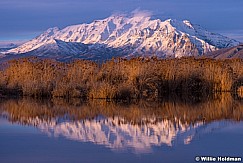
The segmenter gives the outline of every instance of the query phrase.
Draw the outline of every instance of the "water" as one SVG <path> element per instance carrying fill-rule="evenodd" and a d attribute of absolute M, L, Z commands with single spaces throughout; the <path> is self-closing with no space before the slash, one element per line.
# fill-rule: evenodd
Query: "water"
<path fill-rule="evenodd" d="M 240 99 L 235 99 L 229 94 L 223 94 L 213 98 L 212 100 L 204 100 L 191 102 L 179 100 L 166 100 L 159 102 L 152 102 L 138 101 L 130 104 L 106 102 L 102 100 L 98 100 L 87 102 L 83 102 L 77 99 L 67 101 L 60 99 L 47 100 L 19 99 L 1 100 L 0 105 L 0 162 L 91 162 L 188 162 L 194 162 L 196 156 L 210 156 L 215 157 L 220 156 L 243 157 L 243 103 Z"/>

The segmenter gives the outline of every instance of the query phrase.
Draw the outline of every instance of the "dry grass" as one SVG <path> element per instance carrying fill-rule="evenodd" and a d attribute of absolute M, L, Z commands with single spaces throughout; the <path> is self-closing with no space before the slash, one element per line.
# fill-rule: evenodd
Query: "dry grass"
<path fill-rule="evenodd" d="M 240 86 L 237 91 L 238 96 L 241 98 L 243 98 L 243 86 Z"/>
<path fill-rule="evenodd" d="M 138 101 L 127 104 L 121 103 L 107 102 L 104 100 L 91 100 L 88 102 L 83 102 L 78 99 L 67 100 L 63 98 L 53 98 L 51 102 L 50 100 L 44 101 L 39 101 L 32 98 L 27 99 L 7 100 L 0 102 L 0 114 L 3 112 L 8 113 L 9 117 L 12 121 L 18 121 L 22 123 L 27 123 L 32 119 L 37 117 L 43 120 L 48 120 L 59 117 L 68 117 L 74 120 L 92 119 L 98 116 L 102 115 L 106 117 L 112 117 L 116 116 L 121 118 L 130 123 L 137 124 L 146 123 L 146 119 L 155 119 L 158 121 L 165 119 L 171 120 L 180 119 L 182 123 L 195 123 L 199 121 L 211 122 L 216 120 L 229 119 L 238 121 L 243 119 L 243 106 L 241 101 L 235 100 L 231 97 L 230 93 L 223 93 L 215 96 L 210 100 L 204 101 L 197 103 L 188 103 L 180 101 L 172 101 L 168 100 L 161 102 L 156 102 Z"/>
<path fill-rule="evenodd" d="M 56 97 L 63 97 L 67 98 L 74 97 L 84 98 L 127 99 L 141 98 L 152 99 L 157 99 L 172 93 L 181 94 L 188 96 L 195 95 L 206 96 L 215 92 L 233 91 L 237 92 L 238 88 L 243 85 L 242 79 L 243 77 L 243 60 L 238 59 L 226 60 L 217 60 L 205 58 L 197 59 L 190 57 L 189 58 L 171 59 L 156 59 L 158 58 L 147 59 L 135 58 L 130 60 L 120 59 L 114 59 L 100 65 L 92 61 L 78 60 L 71 63 L 62 63 L 50 60 L 43 60 L 36 58 L 27 58 L 10 61 L 8 67 L 0 72 L 0 89 L 3 94 L 10 90 L 18 90 L 18 93 L 28 96 L 43 97 L 43 96 Z"/>

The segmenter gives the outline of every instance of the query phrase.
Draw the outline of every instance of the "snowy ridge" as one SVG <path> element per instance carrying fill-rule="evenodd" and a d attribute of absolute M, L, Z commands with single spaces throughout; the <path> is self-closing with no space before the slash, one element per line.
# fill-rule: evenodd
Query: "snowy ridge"
<path fill-rule="evenodd" d="M 116 150 L 120 150 L 129 148 L 138 153 L 144 153 L 151 152 L 152 146 L 160 146 L 162 145 L 173 146 L 174 141 L 185 144 L 189 144 L 193 137 L 198 127 L 203 125 L 203 122 L 199 122 L 193 125 L 187 124 L 182 124 L 180 120 L 175 119 L 175 123 L 169 120 L 163 120 L 159 122 L 155 122 L 155 119 L 146 119 L 147 123 L 143 125 L 139 125 L 126 122 L 123 118 L 116 117 L 114 118 L 101 119 L 89 120 L 78 121 L 72 122 L 66 121 L 62 122 L 58 122 L 58 120 L 44 121 L 38 118 L 29 120 L 29 124 L 35 126 L 43 132 L 51 136 L 56 136 L 54 137 L 62 136 L 68 139 L 83 142 L 90 142 L 101 145 L 104 145 L 109 148 Z"/>
<path fill-rule="evenodd" d="M 121 15 L 114 15 L 102 20 L 97 20 L 89 24 L 84 24 L 69 26 L 63 29 L 51 28 L 39 36 L 24 44 L 14 49 L 12 49 L 1 55 L 3 57 L 7 54 L 24 54 L 55 58 L 59 55 L 59 58 L 65 59 L 72 58 L 95 59 L 108 59 L 113 56 L 128 57 L 126 58 L 137 56 L 156 56 L 161 58 L 170 57 L 193 56 L 203 55 L 204 54 L 219 49 L 234 46 L 239 44 L 239 42 L 223 36 L 209 32 L 198 25 L 195 25 L 186 20 L 182 21 L 172 20 L 170 19 L 163 21 L 159 19 L 153 20 L 149 16 L 133 15 L 132 17 Z"/>
<path fill-rule="evenodd" d="M 29 119 L 28 124 L 35 126 L 43 132 L 51 136 L 57 137 L 62 136 L 68 139 L 76 141 L 85 142 L 91 142 L 96 144 L 103 145 L 113 150 L 123 150 L 130 149 L 136 153 L 146 153 L 151 152 L 153 146 L 159 146 L 166 145 L 172 147 L 177 144 L 189 144 L 194 139 L 201 136 L 201 134 L 209 133 L 218 129 L 226 127 L 228 123 L 217 122 L 213 122 L 209 124 L 205 124 L 200 121 L 194 124 L 184 124 L 179 120 L 175 118 L 175 121 L 168 120 L 164 120 L 157 122 L 152 118 L 146 119 L 146 124 L 140 125 L 130 123 L 126 121 L 123 118 L 115 117 L 111 118 L 89 120 L 75 121 L 76 122 L 65 121 L 59 122 L 61 121 L 57 119 L 53 119 L 49 121 L 45 121 L 38 118 L 33 119 Z"/>

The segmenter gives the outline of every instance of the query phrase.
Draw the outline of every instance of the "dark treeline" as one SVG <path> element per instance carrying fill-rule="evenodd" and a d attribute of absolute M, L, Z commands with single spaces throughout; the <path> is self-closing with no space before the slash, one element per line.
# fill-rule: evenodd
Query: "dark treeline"
<path fill-rule="evenodd" d="M 0 96 L 10 94 L 39 97 L 76 97 L 90 99 L 98 98 L 113 99 L 157 99 L 161 97 L 165 97 L 169 94 L 176 94 L 177 96 L 190 97 L 200 96 L 205 97 L 216 92 L 222 92 L 226 91 L 235 92 L 239 98 L 242 98 L 243 86 L 243 60 L 237 59 L 216 60 L 207 58 L 196 59 L 192 57 L 187 58 L 173 59 L 161 59 L 153 58 L 149 59 L 135 58 L 130 60 L 122 59 L 113 59 L 102 64 L 98 64 L 94 62 L 85 60 L 77 60 L 70 63 L 64 63 L 46 59 L 30 58 L 26 58 L 10 61 L 6 67 L 0 71 Z"/>

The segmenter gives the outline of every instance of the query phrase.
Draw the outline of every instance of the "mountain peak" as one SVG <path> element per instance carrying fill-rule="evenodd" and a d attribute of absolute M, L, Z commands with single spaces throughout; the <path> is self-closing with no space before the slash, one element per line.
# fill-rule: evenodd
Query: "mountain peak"
<path fill-rule="evenodd" d="M 55 45 L 54 49 L 59 48 L 60 55 L 63 53 L 66 57 L 69 50 L 70 54 L 69 58 L 89 55 L 94 56 L 98 55 L 102 59 L 101 54 L 105 56 L 104 58 L 108 59 L 113 56 L 127 57 L 127 58 L 139 56 L 155 56 L 163 58 L 168 57 L 195 56 L 201 55 L 222 48 L 234 46 L 239 44 L 239 42 L 228 38 L 221 35 L 209 32 L 205 29 L 198 25 L 194 25 L 189 20 L 180 21 L 173 19 L 168 19 L 164 21 L 157 19 L 153 20 L 149 14 L 150 13 L 143 13 L 135 12 L 130 16 L 119 14 L 115 14 L 103 20 L 96 20 L 89 24 L 84 24 L 69 26 L 63 29 L 59 29 L 56 27 L 50 28 L 39 36 L 21 46 L 6 52 L 10 54 L 25 54 L 34 55 L 38 50 L 38 55 L 41 55 L 41 49 L 48 52 L 51 56 L 51 47 Z M 56 45 L 58 43 L 54 40 L 59 40 L 63 42 L 58 42 L 61 47 Z"/>
<path fill-rule="evenodd" d="M 55 34 L 59 31 L 59 28 L 58 27 L 55 27 L 47 29 L 44 33 L 39 36 L 40 37 L 49 37 Z"/>

